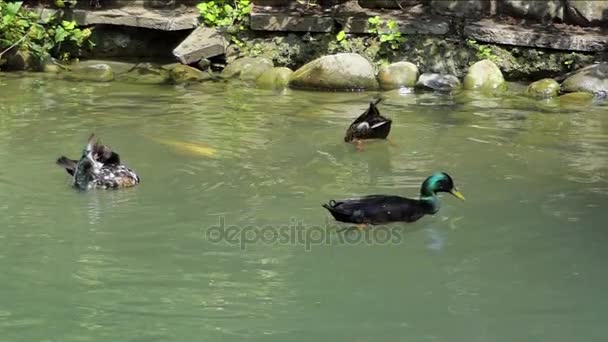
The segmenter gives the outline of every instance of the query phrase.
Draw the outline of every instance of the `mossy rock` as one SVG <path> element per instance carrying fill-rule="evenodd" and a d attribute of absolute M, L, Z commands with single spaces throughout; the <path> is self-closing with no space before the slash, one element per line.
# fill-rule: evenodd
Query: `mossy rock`
<path fill-rule="evenodd" d="M 142 84 L 164 84 L 170 82 L 169 71 L 161 67 L 161 66 L 150 63 L 139 63 L 128 72 L 118 76 L 117 80 L 122 82 Z"/>
<path fill-rule="evenodd" d="M 591 104 L 594 98 L 593 94 L 586 92 L 573 92 L 569 93 L 559 96 L 560 104 L 565 105 L 586 105 Z"/>
<path fill-rule="evenodd" d="M 66 79 L 78 81 L 105 82 L 109 82 L 114 80 L 114 73 L 112 68 L 107 64 L 100 63 L 98 64 L 87 64 L 83 65 L 77 64 L 71 67 L 69 72 L 63 74 Z"/>
<path fill-rule="evenodd" d="M 236 60 L 226 66 L 221 75 L 225 78 L 238 78 L 244 81 L 255 81 L 266 71 L 273 68 L 273 64 L 270 59 L 263 57 L 245 57 Z"/>
<path fill-rule="evenodd" d="M 560 86 L 558 82 L 550 78 L 546 78 L 534 82 L 529 85 L 526 90 L 526 93 L 528 96 L 540 99 L 546 99 L 551 98 L 557 96 L 560 88 Z"/>
<path fill-rule="evenodd" d="M 377 77 L 380 88 L 386 90 L 397 89 L 405 87 L 411 88 L 415 86 L 419 76 L 419 71 L 417 66 L 409 62 L 397 62 L 381 68 L 378 73 Z"/>
<path fill-rule="evenodd" d="M 469 90 L 485 90 L 489 91 L 496 90 L 504 90 L 506 87 L 505 81 L 501 71 L 495 63 L 489 60 L 483 60 L 475 63 L 470 67 L 464 79 L 464 89 Z"/>
<path fill-rule="evenodd" d="M 169 79 L 172 84 L 184 84 L 202 82 L 208 80 L 212 78 L 210 74 L 189 66 L 180 64 L 176 64 L 169 72 Z"/>
<path fill-rule="evenodd" d="M 276 68 L 269 69 L 260 75 L 260 76 L 256 81 L 257 86 L 261 88 L 272 89 L 282 89 L 288 87 L 290 76 L 294 73 L 291 69 L 284 67 L 274 67 Z"/>
<path fill-rule="evenodd" d="M 289 85 L 293 88 L 342 91 L 374 90 L 378 88 L 378 83 L 376 79 L 372 65 L 365 58 L 360 55 L 352 53 L 341 53 L 339 54 L 324 56 L 310 62 L 300 68 L 292 74 Z"/>

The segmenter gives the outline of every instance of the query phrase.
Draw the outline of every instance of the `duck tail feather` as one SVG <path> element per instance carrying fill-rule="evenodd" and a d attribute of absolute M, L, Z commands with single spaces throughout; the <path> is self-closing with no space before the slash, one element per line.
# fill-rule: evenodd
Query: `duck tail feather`
<path fill-rule="evenodd" d="M 60 156 L 56 161 L 56 164 L 64 168 L 69 174 L 73 175 L 74 172 L 76 168 L 77 162 L 78 161 L 74 160 L 68 158 L 64 156 Z"/>

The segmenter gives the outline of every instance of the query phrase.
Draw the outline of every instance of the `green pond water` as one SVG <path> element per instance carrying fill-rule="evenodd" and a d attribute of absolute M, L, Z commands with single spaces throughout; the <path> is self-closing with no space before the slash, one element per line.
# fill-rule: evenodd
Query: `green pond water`
<path fill-rule="evenodd" d="M 149 86 L 116 83 L 102 84 L 65 82 L 36 75 L 0 75 L 0 341 L 445 341 L 480 342 L 549 341 L 607 341 L 608 237 L 608 106 L 601 103 L 560 105 L 558 101 L 532 101 L 511 93 L 498 97 L 463 93 L 453 95 L 386 92 L 379 110 L 393 119 L 392 142 L 367 143 L 361 153 L 342 141 L 348 123 L 362 112 L 377 93 L 325 93 L 252 89 L 233 83 L 214 83 L 193 87 Z M 412 224 L 394 224 L 364 233 L 335 233 L 338 227 L 320 204 L 330 199 L 377 193 L 417 196 L 423 178 L 438 170 L 448 171 L 467 198 L 464 203 L 446 194 L 440 212 Z M 120 153 L 124 163 L 136 170 L 143 180 L 138 187 L 126 190 L 77 192 L 69 186 L 69 176 L 53 163 L 61 154 L 77 158 L 91 132 Z"/>

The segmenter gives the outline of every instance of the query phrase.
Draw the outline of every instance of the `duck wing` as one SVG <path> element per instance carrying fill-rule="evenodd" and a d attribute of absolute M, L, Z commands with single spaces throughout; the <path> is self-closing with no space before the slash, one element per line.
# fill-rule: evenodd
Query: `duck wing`
<path fill-rule="evenodd" d="M 382 195 L 372 195 L 363 197 L 339 200 L 333 200 L 328 203 L 323 205 L 332 215 L 336 220 L 341 222 L 373 224 L 379 224 L 398 221 L 413 222 L 419 219 L 430 211 L 424 203 L 418 200 L 396 196 Z"/>
<path fill-rule="evenodd" d="M 57 159 L 56 164 L 64 168 L 65 168 L 66 172 L 72 176 L 73 176 L 78 162 L 77 160 L 73 160 L 68 158 L 64 156 L 61 156 L 61 157 Z"/>

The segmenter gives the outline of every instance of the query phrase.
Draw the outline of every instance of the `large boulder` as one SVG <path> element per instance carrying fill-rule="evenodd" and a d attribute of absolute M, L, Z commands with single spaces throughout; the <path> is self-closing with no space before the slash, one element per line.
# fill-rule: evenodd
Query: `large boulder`
<path fill-rule="evenodd" d="M 169 72 L 169 77 L 170 83 L 175 84 L 183 84 L 196 83 L 208 80 L 212 78 L 210 74 L 189 66 L 185 65 L 177 64 L 172 67 Z"/>
<path fill-rule="evenodd" d="M 112 68 L 110 65 L 103 63 L 91 64 L 88 63 L 84 64 L 76 64 L 75 66 L 71 67 L 69 72 L 63 74 L 66 79 L 80 81 L 103 82 L 108 82 L 113 81 L 115 76 Z"/>
<path fill-rule="evenodd" d="M 266 71 L 274 67 L 270 59 L 263 57 L 245 57 L 236 60 L 229 64 L 222 72 L 222 77 L 227 78 L 238 78 L 244 81 L 254 81 Z"/>
<path fill-rule="evenodd" d="M 547 79 L 542 79 L 534 82 L 529 85 L 526 90 L 526 94 L 529 96 L 540 99 L 544 99 L 551 98 L 557 96 L 559 91 L 560 87 L 559 83 L 553 79 L 549 78 L 545 78 Z"/>
<path fill-rule="evenodd" d="M 372 65 L 365 58 L 360 55 L 352 53 L 342 53 L 338 54 L 323 56 L 304 65 L 296 71 L 292 75 L 289 85 L 294 88 L 326 90 L 341 90 L 345 91 L 377 89 L 378 85 Z"/>
<path fill-rule="evenodd" d="M 459 80 L 456 76 L 450 75 L 445 75 L 429 73 L 423 73 L 419 78 L 416 84 L 416 88 L 424 89 L 428 90 L 445 91 L 451 91 L 460 88 L 461 84 Z"/>
<path fill-rule="evenodd" d="M 503 88 L 505 85 L 505 80 L 500 70 L 495 63 L 489 60 L 482 60 L 473 64 L 469 69 L 464 79 L 464 89 L 471 90 L 477 89 L 482 90 L 493 90 Z"/>
<path fill-rule="evenodd" d="M 588 0 L 566 0 L 565 16 L 566 22 L 582 26 L 603 26 L 608 24 L 608 1 Z"/>
<path fill-rule="evenodd" d="M 380 87 L 385 90 L 398 89 L 404 87 L 414 87 L 419 75 L 419 70 L 415 64 L 408 62 L 397 62 L 381 68 L 378 73 L 377 77 Z"/>
<path fill-rule="evenodd" d="M 500 14 L 511 15 L 515 17 L 521 17 L 537 19 L 544 21 L 563 20 L 564 12 L 563 4 L 561 0 L 545 0 L 541 1 L 535 0 L 501 0 L 499 3 L 499 8 Z"/>
<path fill-rule="evenodd" d="M 257 86 L 262 88 L 273 89 L 282 89 L 288 87 L 290 76 L 294 73 L 291 69 L 284 67 L 277 67 L 270 69 L 266 70 L 256 81 Z"/>
<path fill-rule="evenodd" d="M 562 90 L 565 92 L 586 92 L 596 94 L 601 94 L 603 95 L 608 94 L 608 62 L 603 62 L 582 69 L 566 79 L 562 84 Z"/>

